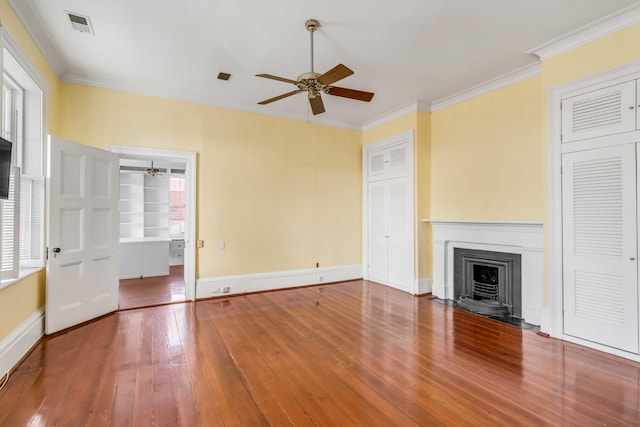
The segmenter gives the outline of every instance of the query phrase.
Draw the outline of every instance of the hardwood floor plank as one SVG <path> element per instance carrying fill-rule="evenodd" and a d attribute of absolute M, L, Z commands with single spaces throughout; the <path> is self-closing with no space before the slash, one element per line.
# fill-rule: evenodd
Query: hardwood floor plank
<path fill-rule="evenodd" d="M 119 306 L 120 310 L 125 310 L 139 308 L 148 307 L 185 301 L 186 293 L 184 277 L 184 265 L 178 265 L 174 266 L 170 266 L 170 274 L 166 276 L 160 276 L 119 280 Z"/>
<path fill-rule="evenodd" d="M 124 311 L 53 337 L 44 338 L 14 372 L 0 396 L 0 426 L 56 425 L 117 426 L 160 425 L 183 426 L 385 426 L 440 425 L 473 426 L 640 425 L 640 364 L 572 344 L 539 336 L 530 330 L 522 330 L 370 282 L 358 281 L 345 283 Z"/>
<path fill-rule="evenodd" d="M 259 310 L 255 310 L 250 317 L 244 316 L 240 318 L 232 315 L 232 319 L 243 320 L 249 319 L 247 323 L 236 323 L 235 327 L 245 331 L 252 330 L 255 337 L 254 343 L 256 350 L 263 354 L 266 361 L 273 370 L 275 375 L 280 378 L 291 387 L 298 401 L 309 415 L 314 425 L 328 425 L 335 424 L 331 417 L 339 413 L 348 416 L 334 398 L 326 395 L 324 390 L 318 383 L 315 373 L 305 369 L 304 362 L 306 358 L 305 354 L 298 354 L 295 360 L 285 357 L 294 351 L 289 343 L 285 342 L 284 337 L 278 333 L 277 328 Z M 251 306 L 247 298 L 241 298 L 233 301 L 224 309 L 234 314 L 236 308 L 242 311 L 242 305 Z M 231 323 L 228 327 L 220 327 L 221 331 L 231 330 L 235 326 Z M 305 387 L 300 387 L 300 381 L 304 381 Z"/>

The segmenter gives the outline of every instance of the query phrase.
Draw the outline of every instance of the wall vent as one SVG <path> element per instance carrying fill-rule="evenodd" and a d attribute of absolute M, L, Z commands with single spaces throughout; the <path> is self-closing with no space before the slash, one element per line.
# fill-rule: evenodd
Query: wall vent
<path fill-rule="evenodd" d="M 73 29 L 80 32 L 93 35 L 94 33 L 90 18 L 86 16 L 71 12 L 65 11 L 66 14 Z"/>

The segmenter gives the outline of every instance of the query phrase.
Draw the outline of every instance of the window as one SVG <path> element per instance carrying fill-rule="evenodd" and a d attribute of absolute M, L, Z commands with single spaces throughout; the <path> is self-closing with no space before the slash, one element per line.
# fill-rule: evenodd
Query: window
<path fill-rule="evenodd" d="M 46 85 L 34 67 L 19 50 L 15 43 L 3 27 L 2 32 L 2 136 L 13 143 L 12 152 L 12 170 L 9 200 L 0 201 L 0 280 L 18 279 L 21 268 L 43 267 L 44 263 L 44 177 L 43 148 L 45 101 Z"/>
<path fill-rule="evenodd" d="M 177 174 L 172 172 L 170 179 L 170 229 L 169 231 L 170 237 L 184 237 L 185 229 L 186 197 L 185 196 L 185 174 Z"/>

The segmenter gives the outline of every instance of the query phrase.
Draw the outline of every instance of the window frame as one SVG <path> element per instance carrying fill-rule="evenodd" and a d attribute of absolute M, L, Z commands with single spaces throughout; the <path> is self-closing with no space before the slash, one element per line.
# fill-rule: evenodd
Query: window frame
<path fill-rule="evenodd" d="M 169 176 L 169 237 L 173 239 L 184 239 L 185 234 L 186 230 L 186 211 L 187 207 L 186 198 L 186 175 L 183 173 L 177 173 L 173 171 L 170 171 Z M 182 219 L 182 233 L 174 234 L 170 231 L 172 230 L 171 225 L 172 221 L 171 216 L 172 209 L 175 207 L 184 209 L 185 213 L 185 218 Z M 171 201 L 171 182 L 173 178 L 182 180 L 182 192 L 184 195 L 183 200 L 184 200 L 183 204 L 173 204 Z"/>
<path fill-rule="evenodd" d="M 15 94 L 20 93 L 18 107 L 23 112 L 21 117 L 11 117 L 16 120 L 12 125 L 12 132 L 15 136 L 12 165 L 22 167 L 26 148 L 24 147 L 25 133 L 25 100 L 26 96 L 18 77 L 6 72 L 7 68 L 4 58 L 6 52 L 30 80 L 29 85 L 34 87 L 33 94 L 39 97 L 40 103 L 38 123 L 33 136 L 37 135 L 40 147 L 30 146 L 39 152 L 40 158 L 38 162 L 31 164 L 31 168 L 38 173 L 26 177 L 38 181 L 39 202 L 34 209 L 39 221 L 38 240 L 36 253 L 28 259 L 24 259 L 20 256 L 22 252 L 18 246 L 16 253 L 19 258 L 19 272 L 17 276 L 9 278 L 4 275 L 0 276 L 0 289 L 5 287 L 45 267 L 46 227 L 46 160 L 48 156 L 47 148 L 49 92 L 49 86 L 40 72 L 22 50 L 14 39 L 4 26 L 0 24 L 0 82 L 3 88 L 3 96 L 5 81 Z M 20 231 L 20 218 L 16 215 L 12 228 L 19 230 L 13 234 L 19 242 L 22 238 Z M 0 123 L 4 118 L 3 103 L 0 103 Z M 20 175 L 19 182 L 26 176 Z M 16 202 L 20 202 L 16 196 Z"/>

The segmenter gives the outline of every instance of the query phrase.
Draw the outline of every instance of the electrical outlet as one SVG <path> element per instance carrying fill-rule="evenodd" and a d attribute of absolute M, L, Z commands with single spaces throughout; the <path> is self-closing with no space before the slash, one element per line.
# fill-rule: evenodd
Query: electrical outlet
<path fill-rule="evenodd" d="M 197 248 L 203 248 L 204 246 L 204 240 L 197 240 Z"/>
<path fill-rule="evenodd" d="M 230 287 L 228 286 L 222 288 L 222 293 L 229 293 L 230 291 Z"/>

